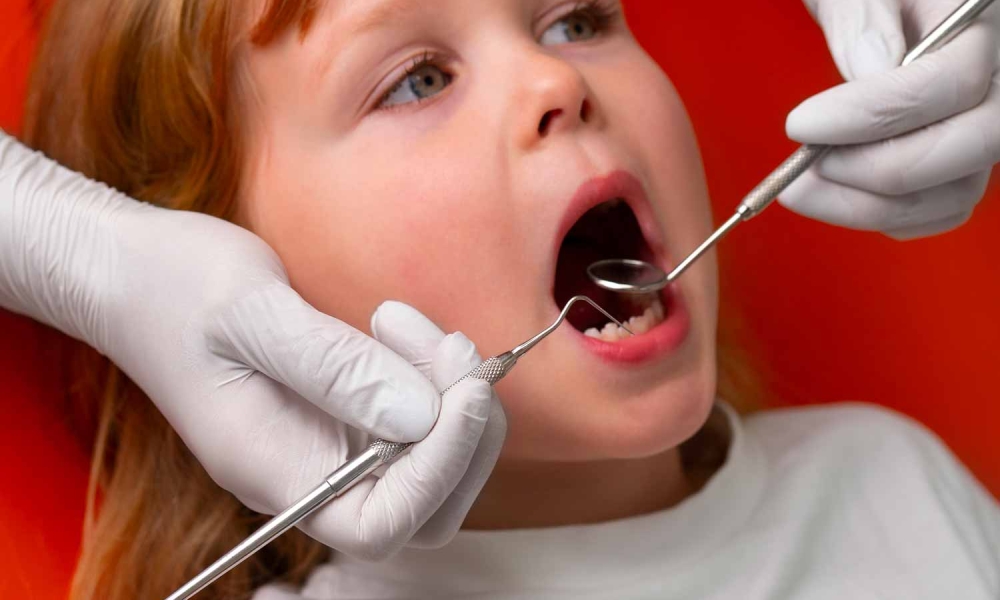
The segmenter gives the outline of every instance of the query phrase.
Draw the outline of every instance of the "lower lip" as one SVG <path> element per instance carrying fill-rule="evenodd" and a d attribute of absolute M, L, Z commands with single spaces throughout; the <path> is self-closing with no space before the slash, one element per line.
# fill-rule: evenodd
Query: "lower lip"
<path fill-rule="evenodd" d="M 666 318 L 647 332 L 626 338 L 616 342 L 608 342 L 585 335 L 574 328 L 569 328 L 579 339 L 586 349 L 607 363 L 638 365 L 674 353 L 686 339 L 690 330 L 690 317 L 676 289 L 669 288 L 660 294 L 666 310 Z"/>

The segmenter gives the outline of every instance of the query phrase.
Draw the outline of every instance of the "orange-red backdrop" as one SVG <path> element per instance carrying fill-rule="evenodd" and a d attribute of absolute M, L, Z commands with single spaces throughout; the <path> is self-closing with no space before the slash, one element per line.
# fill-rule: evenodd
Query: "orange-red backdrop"
<path fill-rule="evenodd" d="M 764 370 L 776 406 L 850 399 L 877 402 L 905 412 L 934 428 L 994 493 L 1000 495 L 1000 444 L 995 437 L 1000 410 L 991 376 L 998 365 L 1000 286 L 1000 202 L 995 185 L 970 224 L 952 235 L 906 243 L 811 223 L 777 207 L 736 233 L 721 247 L 724 295 L 737 301 L 745 316 L 746 339 Z M 631 0 L 627 5 L 636 35 L 664 67 L 686 101 L 701 142 L 716 214 L 726 216 L 746 191 L 796 147 L 783 136 L 784 115 L 802 99 L 840 81 L 821 35 L 798 0 L 714 3 Z M 0 438 L 0 553 L 0 597 L 63 598 L 77 551 L 88 456 L 60 411 L 62 383 L 50 370 L 52 333 L 26 320 L 0 313 L 0 393 L 6 418 Z M 37 33 L 39 1 L 6 0 L 0 4 L 0 126 L 10 133 L 18 130 L 26 71 Z"/>

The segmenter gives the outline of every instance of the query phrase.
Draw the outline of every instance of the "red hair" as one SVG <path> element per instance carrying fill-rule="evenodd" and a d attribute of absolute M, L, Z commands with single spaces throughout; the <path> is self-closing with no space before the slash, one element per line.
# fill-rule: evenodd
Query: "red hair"
<path fill-rule="evenodd" d="M 136 198 L 175 209 L 195 210 L 226 218 L 233 215 L 240 178 L 240 120 L 237 83 L 238 53 L 246 44 L 267 45 L 297 23 L 304 36 L 316 11 L 315 0 L 268 0 L 256 23 L 245 17 L 243 1 L 171 0 L 65 0 L 53 6 L 32 72 L 25 125 L 25 141 L 57 161 Z M 248 509 L 213 482 L 147 397 L 112 364 L 86 349 L 74 369 L 79 383 L 72 397 L 82 413 L 99 411 L 82 552 L 70 593 L 73 599 L 127 600 L 164 597 L 267 520 Z M 300 583 L 311 568 L 326 556 L 327 549 L 294 529 L 199 595 L 207 600 L 248 598 L 257 586 L 277 578 Z"/>

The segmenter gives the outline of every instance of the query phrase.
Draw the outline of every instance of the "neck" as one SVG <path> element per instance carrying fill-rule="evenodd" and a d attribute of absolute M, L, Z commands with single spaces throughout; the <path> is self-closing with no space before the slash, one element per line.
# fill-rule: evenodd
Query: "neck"
<path fill-rule="evenodd" d="M 462 528 L 484 530 L 551 527 L 565 525 L 596 523 L 649 513 L 674 506 L 693 493 L 696 487 L 685 474 L 678 448 L 656 455 L 640 459 L 579 462 L 500 461 L 469 513 Z"/>

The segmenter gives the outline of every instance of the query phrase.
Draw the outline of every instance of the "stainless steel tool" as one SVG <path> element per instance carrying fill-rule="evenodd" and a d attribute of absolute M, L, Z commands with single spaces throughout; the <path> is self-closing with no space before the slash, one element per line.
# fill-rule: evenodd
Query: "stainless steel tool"
<path fill-rule="evenodd" d="M 392 442 L 377 438 L 361 455 L 354 458 L 336 470 L 314 489 L 270 520 L 245 540 L 169 596 L 166 600 L 185 600 L 193 596 L 296 524 L 331 500 L 347 491 L 363 478 L 384 464 L 390 463 L 412 444 Z M 495 384 L 506 376 L 521 357 L 556 329 L 565 319 L 571 307 L 579 301 L 588 303 L 605 316 L 631 334 L 630 330 L 587 296 L 575 296 L 567 302 L 554 322 L 541 332 L 511 350 L 489 358 L 440 393 L 443 398 L 457 383 L 468 378 L 477 378 Z"/>
<path fill-rule="evenodd" d="M 613 259 L 596 262 L 588 267 L 588 275 L 597 285 L 613 291 L 638 294 L 655 292 L 669 285 L 699 258 L 740 223 L 749 220 L 762 212 L 795 180 L 828 150 L 831 146 L 806 144 L 798 149 L 745 196 L 733 215 L 696 249 L 667 275 L 659 268 L 643 261 L 627 259 Z M 941 47 L 963 30 L 991 4 L 994 0 L 966 0 L 905 55 L 900 66 L 905 66 L 924 55 Z"/>

